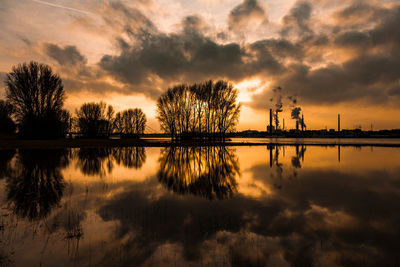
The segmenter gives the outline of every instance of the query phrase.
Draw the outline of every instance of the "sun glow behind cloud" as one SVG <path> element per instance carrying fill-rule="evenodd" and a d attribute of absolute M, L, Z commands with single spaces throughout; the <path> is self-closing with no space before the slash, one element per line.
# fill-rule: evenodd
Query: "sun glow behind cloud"
<path fill-rule="evenodd" d="M 244 80 L 234 85 L 234 87 L 238 89 L 239 90 L 238 101 L 238 102 L 243 103 L 249 102 L 251 101 L 253 96 L 261 93 L 266 87 L 267 89 L 270 84 L 270 82 L 262 82 L 260 79 L 257 78 L 249 80 Z"/>

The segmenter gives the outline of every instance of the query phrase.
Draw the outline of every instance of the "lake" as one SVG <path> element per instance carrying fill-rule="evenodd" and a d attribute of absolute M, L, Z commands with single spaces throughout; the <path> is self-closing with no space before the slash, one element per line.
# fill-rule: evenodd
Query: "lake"
<path fill-rule="evenodd" d="M 400 266 L 400 147 L 300 145 L 289 144 L 284 145 L 225 147 L 158 147 L 88 148 L 33 150 L 0 150 L 0 266 L 253 266 Z"/>

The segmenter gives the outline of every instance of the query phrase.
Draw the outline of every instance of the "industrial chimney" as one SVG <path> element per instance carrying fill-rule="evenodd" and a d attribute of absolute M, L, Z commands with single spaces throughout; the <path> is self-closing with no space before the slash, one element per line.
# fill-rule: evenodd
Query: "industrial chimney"
<path fill-rule="evenodd" d="M 338 114 L 338 132 L 342 131 L 341 130 L 340 125 L 340 114 Z"/>
<path fill-rule="evenodd" d="M 270 122 L 269 133 L 272 134 L 272 130 L 273 118 L 271 117 L 273 117 L 272 110 L 273 109 L 270 109 Z"/>
<path fill-rule="evenodd" d="M 301 123 L 302 121 L 301 125 L 301 129 L 303 133 L 304 129 L 304 116 L 302 113 L 302 116 Z"/>

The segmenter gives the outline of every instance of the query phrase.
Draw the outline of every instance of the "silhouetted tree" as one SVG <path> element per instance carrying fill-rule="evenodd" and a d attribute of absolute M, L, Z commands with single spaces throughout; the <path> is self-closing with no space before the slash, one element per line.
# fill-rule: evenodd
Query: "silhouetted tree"
<path fill-rule="evenodd" d="M 10 133 L 14 133 L 16 127 L 14 122 L 11 117 L 12 115 L 13 109 L 11 104 L 3 100 L 0 100 L 0 133 L 5 133 L 9 134 Z"/>
<path fill-rule="evenodd" d="M 116 115 L 114 122 L 115 128 L 118 132 L 123 134 L 125 135 L 134 136 L 138 137 L 141 134 L 143 134 L 146 126 L 146 117 L 142 110 L 137 108 L 133 109 L 129 109 L 122 112 L 118 112 Z"/>
<path fill-rule="evenodd" d="M 108 136 L 112 132 L 113 118 L 114 109 L 110 106 L 108 106 L 103 102 L 96 103 L 92 102 L 83 104 L 76 112 L 79 130 L 84 136 L 89 137 L 97 137 Z"/>
<path fill-rule="evenodd" d="M 49 66 L 35 62 L 30 62 L 29 64 L 25 63 L 13 67 L 11 72 L 7 74 L 5 83 L 6 85 L 6 95 L 9 102 L 13 107 L 13 113 L 17 121 L 19 133 L 20 136 L 31 138 L 49 138 L 64 137 L 67 129 L 68 125 L 65 119 L 67 112 L 63 110 L 63 104 L 65 99 L 65 95 L 61 78 L 56 73 L 55 75 Z"/>
<path fill-rule="evenodd" d="M 113 125 L 114 131 L 120 134 L 122 134 L 124 131 L 124 125 L 123 116 L 123 112 L 117 112 L 113 121 Z"/>
<path fill-rule="evenodd" d="M 112 105 L 108 105 L 106 113 L 107 127 L 107 134 L 108 136 L 111 135 L 114 130 L 114 117 L 115 111 Z"/>
<path fill-rule="evenodd" d="M 7 199 L 11 202 L 11 206 L 16 214 L 22 217 L 31 220 L 46 218 L 53 208 L 58 205 L 62 197 L 65 184 L 61 170 L 69 165 L 68 150 L 19 150 L 13 174 L 7 181 L 7 186 L 8 192 Z"/>
<path fill-rule="evenodd" d="M 214 82 L 211 80 L 206 82 L 189 86 L 185 85 L 179 85 L 169 89 L 157 100 L 157 117 L 160 122 L 161 128 L 164 132 L 171 134 L 174 139 L 177 136 L 184 137 L 188 136 L 193 137 L 193 136 L 224 137 L 228 131 L 233 131 L 238 121 L 240 110 L 240 104 L 236 104 L 238 93 L 237 89 L 234 89 L 232 85 L 225 81 Z"/>

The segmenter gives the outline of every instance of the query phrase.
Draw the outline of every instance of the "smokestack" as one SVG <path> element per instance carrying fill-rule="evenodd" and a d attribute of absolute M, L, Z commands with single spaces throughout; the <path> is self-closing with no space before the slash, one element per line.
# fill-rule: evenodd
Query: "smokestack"
<path fill-rule="evenodd" d="M 299 122 L 300 121 L 296 120 L 296 132 L 300 131 L 299 130 Z"/>
<path fill-rule="evenodd" d="M 285 119 L 283 117 L 283 132 L 285 129 Z"/>
<path fill-rule="evenodd" d="M 276 113 L 275 124 L 275 131 L 278 131 L 278 125 L 279 127 L 278 122 L 279 124 L 278 117 L 279 114 L 277 109 L 275 112 Z"/>
<path fill-rule="evenodd" d="M 341 130 L 340 125 L 340 114 L 338 114 L 338 132 L 342 131 Z"/>
<path fill-rule="evenodd" d="M 272 110 L 271 108 L 270 110 L 270 122 L 269 133 L 272 134 L 272 128 L 273 120 L 272 115 L 273 117 Z"/>
<path fill-rule="evenodd" d="M 304 116 L 302 113 L 302 120 L 301 129 L 303 133 L 304 130 Z"/>

